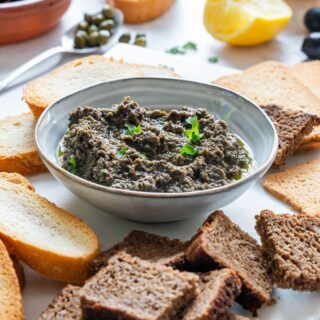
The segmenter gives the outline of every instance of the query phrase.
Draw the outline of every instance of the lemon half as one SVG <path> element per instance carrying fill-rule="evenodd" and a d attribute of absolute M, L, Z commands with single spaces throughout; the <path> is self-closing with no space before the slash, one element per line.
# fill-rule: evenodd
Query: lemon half
<path fill-rule="evenodd" d="M 245 46 L 257 45 L 270 40 L 278 34 L 288 23 L 292 15 L 292 9 L 282 0 L 207 0 L 204 13 L 204 23 L 207 30 L 214 38 L 234 45 Z"/>

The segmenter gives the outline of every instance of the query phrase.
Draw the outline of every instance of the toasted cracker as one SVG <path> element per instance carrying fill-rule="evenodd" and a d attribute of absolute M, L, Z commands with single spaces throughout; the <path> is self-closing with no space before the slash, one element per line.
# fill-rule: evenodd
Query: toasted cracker
<path fill-rule="evenodd" d="M 294 209 L 300 213 L 312 216 L 320 216 L 320 159 L 311 161 L 296 165 L 281 172 L 268 175 L 265 179 L 263 184 L 264 188 L 276 197 L 289 205 Z"/>
<path fill-rule="evenodd" d="M 296 151 L 296 153 L 303 153 L 317 151 L 315 150 L 320 150 L 320 141 L 311 141 L 313 142 L 304 143 L 300 144 L 300 145 Z"/>
<path fill-rule="evenodd" d="M 314 125 L 320 124 L 320 118 L 316 116 L 305 113 L 306 112 L 287 110 L 274 105 L 263 106 L 264 110 L 268 115 L 274 124 L 276 128 L 279 138 L 279 146 L 276 159 L 273 164 L 274 168 L 283 165 L 288 158 L 293 155 L 295 151 L 299 146 L 304 136 L 305 136 L 311 132 Z"/>
<path fill-rule="evenodd" d="M 262 106 L 273 104 L 288 109 L 304 111 L 311 114 L 320 115 L 320 99 L 305 85 L 293 76 L 289 67 L 273 61 L 268 61 L 252 67 L 239 74 L 222 77 L 215 81 L 213 83 L 223 86 L 240 93 Z"/>
<path fill-rule="evenodd" d="M 320 126 L 318 126 L 314 128 L 310 134 L 304 137 L 302 141 L 303 143 L 316 142 L 320 142 Z"/>

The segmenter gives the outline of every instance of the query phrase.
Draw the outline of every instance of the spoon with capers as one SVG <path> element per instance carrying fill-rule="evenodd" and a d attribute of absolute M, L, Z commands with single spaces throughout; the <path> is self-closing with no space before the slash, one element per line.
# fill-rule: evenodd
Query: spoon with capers
<path fill-rule="evenodd" d="M 120 10 L 106 6 L 98 13 L 94 15 L 85 15 L 85 20 L 66 31 L 61 38 L 60 45 L 49 49 L 43 52 L 19 67 L 11 73 L 0 82 L 0 94 L 12 82 L 37 65 L 47 59 L 58 53 L 69 53 L 85 55 L 85 54 L 100 53 L 105 52 L 114 45 L 116 36 L 118 34 L 120 27 L 123 23 L 123 15 Z M 84 37 L 86 33 L 88 37 L 86 41 Z M 84 31 L 86 27 L 88 30 Z"/>

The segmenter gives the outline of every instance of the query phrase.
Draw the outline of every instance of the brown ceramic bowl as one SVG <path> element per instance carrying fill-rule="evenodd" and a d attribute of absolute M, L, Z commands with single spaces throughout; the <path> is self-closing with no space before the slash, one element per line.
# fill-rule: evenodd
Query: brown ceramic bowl
<path fill-rule="evenodd" d="M 61 17 L 68 8 L 70 6 L 71 0 L 22 0 L 22 1 L 3 3 L 0 4 L 0 19 L 1 23 L 0 34 L 0 44 L 12 43 L 32 38 L 48 31 L 57 25 Z"/>

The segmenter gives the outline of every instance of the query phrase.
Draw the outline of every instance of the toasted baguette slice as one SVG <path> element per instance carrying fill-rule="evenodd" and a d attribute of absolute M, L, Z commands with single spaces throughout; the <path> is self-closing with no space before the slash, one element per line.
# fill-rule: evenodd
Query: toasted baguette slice
<path fill-rule="evenodd" d="M 18 179 L 13 183 L 4 178 L 0 179 L 0 236 L 8 246 L 12 254 L 40 273 L 52 279 L 74 283 L 83 282 L 87 277 L 87 268 L 92 259 L 96 257 L 99 252 L 99 246 L 97 238 L 93 231 L 82 221 L 70 213 L 60 208 L 34 192 L 25 184 L 25 180 L 21 178 L 22 184 L 17 184 Z"/>
<path fill-rule="evenodd" d="M 148 76 L 177 77 L 174 73 L 167 69 L 158 67 L 130 64 L 113 60 L 102 56 L 91 56 L 75 60 L 53 71 L 48 74 L 29 83 L 24 90 L 23 98 L 29 106 L 35 117 L 39 117 L 43 110 L 50 104 L 56 100 L 71 93 L 99 82 L 110 80 L 125 78 Z"/>
<path fill-rule="evenodd" d="M 34 137 L 35 120 L 32 113 L 25 113 L 15 116 L 10 116 L 0 120 L 0 171 L 15 172 L 25 175 L 35 174 L 46 170 L 45 166 L 38 155 L 35 144 Z"/>
<path fill-rule="evenodd" d="M 0 319 L 7 320 L 20 320 L 24 319 L 22 303 L 22 298 L 20 292 L 20 288 L 17 276 L 11 259 L 7 251 L 5 246 L 0 239 Z"/>
<path fill-rule="evenodd" d="M 11 183 L 21 185 L 28 189 L 32 191 L 36 191 L 35 190 L 32 184 L 26 178 L 21 175 L 17 173 L 0 172 L 0 180 L 4 180 Z"/>

